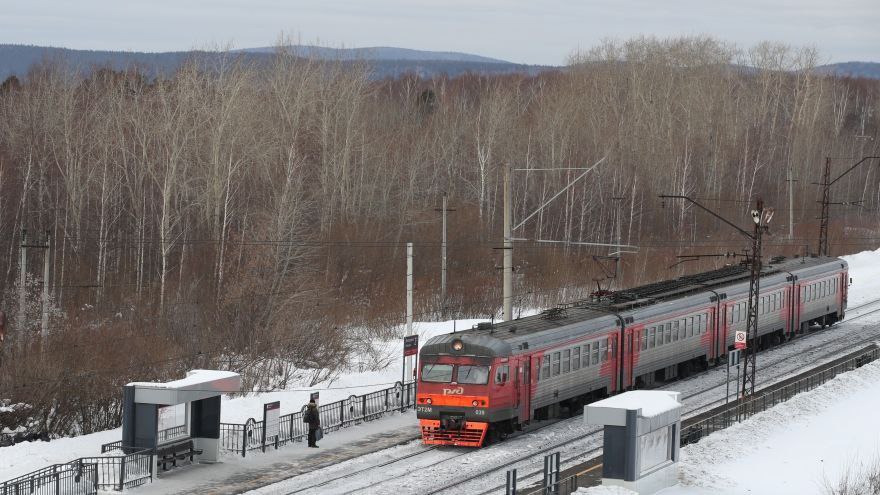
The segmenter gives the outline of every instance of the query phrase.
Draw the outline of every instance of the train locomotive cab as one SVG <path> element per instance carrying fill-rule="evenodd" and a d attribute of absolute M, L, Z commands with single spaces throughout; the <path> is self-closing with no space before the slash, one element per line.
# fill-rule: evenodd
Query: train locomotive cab
<path fill-rule="evenodd" d="M 483 445 L 488 436 L 509 431 L 515 412 L 512 407 L 513 388 L 510 384 L 509 374 L 510 345 L 490 336 L 456 334 L 433 337 L 421 349 L 419 360 L 420 365 L 416 409 L 421 428 L 424 444 L 478 447 Z"/>

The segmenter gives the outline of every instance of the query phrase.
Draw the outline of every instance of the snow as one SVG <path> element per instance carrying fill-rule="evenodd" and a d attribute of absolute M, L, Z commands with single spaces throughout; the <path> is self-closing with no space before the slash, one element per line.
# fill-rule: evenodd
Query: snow
<path fill-rule="evenodd" d="M 681 404 L 678 400 L 679 393 L 672 391 L 655 391 L 637 390 L 610 397 L 593 403 L 587 406 L 589 408 L 610 408 L 632 410 L 636 410 L 641 409 L 641 417 L 654 417 L 669 411 L 681 408 Z"/>
<path fill-rule="evenodd" d="M 623 487 L 615 486 L 592 486 L 594 487 L 580 488 L 573 493 L 585 495 L 638 495 L 638 493 Z"/>
<path fill-rule="evenodd" d="M 241 376 L 235 372 L 216 370 L 193 370 L 189 372 L 185 378 L 167 382 L 132 382 L 127 385 L 142 388 L 179 390 L 210 385 L 214 382 L 218 382 L 231 379 L 237 379 Z"/>
<path fill-rule="evenodd" d="M 826 484 L 835 484 L 849 471 L 856 475 L 860 465 L 875 460 L 880 446 L 880 433 L 876 413 L 880 408 L 880 362 L 875 361 L 851 372 L 840 375 L 814 390 L 804 393 L 729 428 L 715 433 L 681 450 L 680 477 L 682 485 L 658 492 L 663 495 L 739 494 L 744 493 L 791 494 L 822 493 Z"/>
<path fill-rule="evenodd" d="M 57 439 L 47 442 L 38 441 L 18 443 L 14 445 L 0 448 L 0 481 L 5 481 L 54 464 L 64 463 L 80 457 L 89 456 L 100 456 L 100 444 L 116 441 L 121 438 L 121 428 L 91 434 Z"/>

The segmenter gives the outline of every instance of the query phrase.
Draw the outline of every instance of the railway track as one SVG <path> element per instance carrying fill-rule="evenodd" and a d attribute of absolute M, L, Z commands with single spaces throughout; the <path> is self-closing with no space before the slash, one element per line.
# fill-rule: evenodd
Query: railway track
<path fill-rule="evenodd" d="M 382 486 L 399 479 L 394 473 L 390 478 L 372 480 L 366 486 L 350 487 L 349 480 L 372 478 L 369 474 L 390 466 L 401 464 L 394 472 L 401 471 L 399 476 L 403 476 L 423 467 L 435 468 L 439 465 L 451 463 L 478 452 L 490 453 L 494 450 L 502 449 L 511 442 L 527 438 L 552 425 L 569 422 L 581 423 L 580 416 L 569 419 L 545 422 L 505 441 L 476 451 L 470 449 L 440 448 L 433 446 L 423 446 L 417 451 L 404 454 L 309 485 L 285 492 L 289 495 L 307 493 L 329 493 L 333 484 L 349 485 L 345 493 L 378 493 L 383 491 Z M 482 478 L 496 475 L 520 464 L 529 467 L 538 461 L 543 462 L 543 454 L 562 449 L 570 450 L 581 449 L 579 453 L 566 456 L 561 464 L 570 466 L 598 456 L 601 452 L 601 428 L 536 449 L 529 449 L 531 453 L 509 458 L 501 465 L 454 480 L 447 480 L 442 487 L 423 492 L 432 494 L 445 493 L 463 493 L 459 488 Z M 880 298 L 849 308 L 845 325 L 870 315 L 880 312 Z M 789 343 L 763 351 L 759 356 L 768 356 L 770 360 L 758 365 L 763 368 L 769 368 L 789 360 L 791 356 L 774 356 L 774 350 L 789 348 Z M 717 367 L 668 384 L 662 388 L 678 388 L 698 381 L 719 370 Z M 723 380 L 682 396 L 682 400 L 694 402 L 695 398 L 714 392 L 726 385 Z M 699 401 L 682 416 L 693 417 L 722 403 L 723 399 L 713 399 L 708 402 Z M 840 352 L 839 349 L 821 355 L 819 347 L 815 346 L 804 350 L 801 355 L 813 360 L 820 360 Z M 814 330 L 790 343 L 813 342 L 815 336 L 828 334 L 828 329 Z M 783 375 L 758 381 L 764 388 L 784 379 Z M 525 481 L 542 474 L 542 470 L 535 470 L 520 480 Z M 860 340 L 847 342 L 849 346 L 876 339 L 877 335 Z M 503 489 L 502 485 L 480 493 L 487 494 Z"/>

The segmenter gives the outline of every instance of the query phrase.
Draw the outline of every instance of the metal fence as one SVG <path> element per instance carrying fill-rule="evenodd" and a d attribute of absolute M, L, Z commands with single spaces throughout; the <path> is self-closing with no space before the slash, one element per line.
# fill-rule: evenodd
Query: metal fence
<path fill-rule="evenodd" d="M 870 348 L 842 362 L 816 372 L 785 385 L 773 387 L 768 390 L 760 391 L 743 401 L 735 401 L 715 414 L 683 428 L 681 442 L 682 446 L 697 442 L 705 436 L 771 408 L 780 403 L 788 400 L 799 393 L 814 389 L 840 374 L 857 368 L 880 357 L 880 351 L 876 348 Z"/>
<path fill-rule="evenodd" d="M 98 489 L 97 465 L 83 462 L 82 459 L 64 464 L 56 464 L 2 483 L 0 483 L 0 495 L 87 495 L 96 494 Z"/>
<path fill-rule="evenodd" d="M 99 489 L 120 490 L 137 486 L 152 480 L 153 474 L 152 450 L 146 449 L 126 454 L 85 457 L 63 464 L 56 464 L 27 474 L 0 484 L 0 495 L 49 494 L 90 494 Z"/>
<path fill-rule="evenodd" d="M 414 382 L 403 384 L 397 382 L 394 387 L 359 396 L 353 395 L 347 399 L 319 406 L 319 411 L 322 429 L 326 433 L 366 421 L 370 421 L 392 411 L 402 411 L 414 406 L 416 386 Z M 248 450 L 264 450 L 268 447 L 276 448 L 287 443 L 302 441 L 308 434 L 308 425 L 303 422 L 303 411 L 280 416 L 279 436 L 266 438 L 263 443 L 263 422 L 251 419 L 244 424 L 221 423 L 220 444 L 224 451 L 238 453 L 245 457 Z"/>

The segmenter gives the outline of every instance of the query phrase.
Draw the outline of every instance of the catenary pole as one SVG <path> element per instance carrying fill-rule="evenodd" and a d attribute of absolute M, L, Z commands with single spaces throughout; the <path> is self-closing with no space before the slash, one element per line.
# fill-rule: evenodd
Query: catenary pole
<path fill-rule="evenodd" d="M 46 246 L 44 249 L 43 289 L 42 298 L 41 338 L 43 342 L 43 348 L 46 345 L 48 337 L 49 307 L 49 286 L 50 264 L 50 237 L 51 233 L 48 229 L 46 232 Z"/>
<path fill-rule="evenodd" d="M 509 164 L 504 169 L 503 202 L 504 241 L 503 250 L 503 296 L 502 317 L 503 321 L 508 321 L 512 320 L 512 293 L 513 255 L 512 232 L 512 202 L 511 179 L 511 168 Z"/>
<path fill-rule="evenodd" d="M 17 336 L 19 348 L 23 349 L 25 345 L 26 321 L 26 287 L 27 253 L 27 230 L 22 228 L 21 233 L 20 256 L 19 305 L 16 324 L 18 331 L 18 336 Z"/>
<path fill-rule="evenodd" d="M 413 243 L 408 241 L 406 249 L 407 266 L 406 289 L 406 304 L 407 308 L 406 321 L 406 336 L 413 335 Z M 412 379 L 413 357 L 408 355 L 405 359 L 403 383 Z"/>

